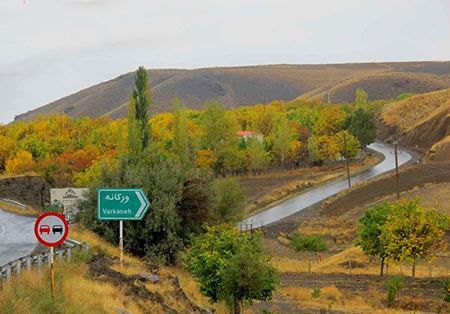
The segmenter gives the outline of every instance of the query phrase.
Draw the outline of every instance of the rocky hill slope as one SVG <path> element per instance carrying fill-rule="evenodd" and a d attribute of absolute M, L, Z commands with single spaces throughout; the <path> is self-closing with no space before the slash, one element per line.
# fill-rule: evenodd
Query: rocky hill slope
<path fill-rule="evenodd" d="M 186 70 L 180 69 L 148 69 L 152 96 L 151 114 L 171 110 L 173 97 L 177 97 L 191 109 L 201 109 L 205 101 L 215 99 L 219 100 L 228 107 L 235 107 L 269 102 L 273 100 L 282 100 L 289 101 L 301 96 L 303 98 L 317 98 L 324 101 L 327 97 L 327 89 L 331 87 L 331 100 L 335 102 L 352 101 L 357 88 L 366 89 L 370 99 L 393 98 L 404 92 L 421 93 L 439 90 L 450 87 L 450 62 L 399 62 L 393 63 L 326 64 L 320 65 L 274 65 Z M 46 115 L 56 113 L 64 113 L 74 117 L 88 116 L 93 117 L 108 116 L 114 119 L 126 116 L 129 96 L 134 86 L 134 71 L 88 88 L 26 113 L 16 116 L 15 121 L 31 121 L 39 115 Z"/>

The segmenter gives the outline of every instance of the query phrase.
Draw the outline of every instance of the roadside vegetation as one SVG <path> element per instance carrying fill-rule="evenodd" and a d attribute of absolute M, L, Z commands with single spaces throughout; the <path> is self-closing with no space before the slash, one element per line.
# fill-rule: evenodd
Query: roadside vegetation
<path fill-rule="evenodd" d="M 266 105 L 258 105 L 227 110 L 222 104 L 213 101 L 205 103 L 205 108 L 199 111 L 189 110 L 175 98 L 172 112 L 162 113 L 150 117 L 138 107 L 145 102 L 148 108 L 151 104 L 151 96 L 146 85 L 136 86 L 136 93 L 131 95 L 129 108 L 140 122 L 144 135 L 143 144 L 145 148 L 150 147 L 156 152 L 176 160 L 184 159 L 197 168 L 212 172 L 214 176 L 257 175 L 276 169 L 291 169 L 322 165 L 359 155 L 359 148 L 374 142 L 376 135 L 376 112 L 383 103 L 369 101 L 366 92 L 358 90 L 355 102 L 336 105 L 327 105 L 315 100 L 274 101 Z M 102 167 L 119 168 L 121 156 L 132 151 L 127 139 L 137 134 L 130 118 L 114 120 L 105 117 L 73 119 L 65 115 L 53 115 L 45 117 L 41 116 L 31 122 L 18 122 L 7 125 L 0 125 L 0 175 L 39 174 L 54 187 L 89 187 L 101 174 Z M 139 74 L 143 84 L 148 84 L 148 79 Z M 343 144 L 346 136 L 347 148 Z"/>
<path fill-rule="evenodd" d="M 40 277 L 36 269 L 29 272 L 23 272 L 20 283 L 14 276 L 11 285 L 3 285 L 3 290 L 0 295 L 0 313 L 17 314 L 46 314 L 50 313 L 69 314 L 104 314 L 117 313 L 121 310 L 134 314 L 152 313 L 156 314 L 171 313 L 192 313 L 201 309 L 213 309 L 219 314 L 227 314 L 225 306 L 218 304 L 214 305 L 209 303 L 207 298 L 203 297 L 199 291 L 194 280 L 188 272 L 179 267 L 156 267 L 132 255 L 125 254 L 123 269 L 119 264 L 119 250 L 94 233 L 76 224 L 70 231 L 69 237 L 89 244 L 91 248 L 89 253 L 78 250 L 73 251 L 71 262 L 55 260 L 56 284 L 55 297 L 52 301 L 49 281 L 49 270 L 46 265 Z M 140 274 L 156 275 L 154 283 L 139 277 Z"/>
<path fill-rule="evenodd" d="M 365 148 L 376 139 L 376 114 L 383 102 L 370 102 L 365 91 L 357 90 L 355 102 L 350 104 L 326 105 L 317 101 L 298 100 L 288 103 L 276 101 L 269 104 L 228 110 L 218 102 L 207 102 L 203 111 L 191 111 L 175 99 L 172 112 L 148 116 L 151 100 L 146 69 L 139 67 L 135 80 L 135 88 L 130 96 L 128 118 L 114 121 L 104 118 L 74 120 L 65 116 L 40 117 L 34 122 L 0 126 L 0 171 L 7 175 L 37 172 L 54 186 L 88 187 L 87 199 L 80 203 L 81 213 L 69 237 L 91 244 L 91 253 L 75 252 L 72 263 L 58 262 L 57 283 L 60 298 L 51 303 L 47 285 L 32 273 L 23 278 L 24 284 L 14 284 L 6 288 L 0 302 L 0 312 L 21 314 L 36 308 L 33 313 L 109 313 L 117 308 L 133 313 L 190 313 L 202 309 L 214 310 L 218 313 L 283 313 L 288 308 L 299 309 L 305 306 L 320 310 L 396 312 L 409 306 L 402 303 L 408 297 L 420 298 L 411 292 L 414 285 L 424 288 L 421 281 L 429 272 L 428 266 L 442 249 L 449 226 L 448 216 L 429 206 L 422 206 L 419 199 L 395 201 L 376 205 L 357 216 L 343 219 L 335 213 L 331 218 L 322 213 L 303 222 L 283 225 L 283 231 L 269 227 L 262 232 L 240 232 L 235 223 L 250 212 L 254 212 L 346 173 L 342 160 L 365 156 Z M 118 263 L 118 221 L 97 221 L 97 188 L 142 188 L 150 201 L 151 207 L 143 221 L 124 221 L 125 266 L 121 268 Z M 353 167 L 353 173 L 379 162 L 379 156 L 369 156 Z M 442 303 L 448 296 L 448 283 L 438 281 Z M 153 274 L 160 278 L 158 283 L 143 280 L 140 274 Z M 389 276 L 406 274 L 410 269 L 412 278 L 404 280 Z M 78 293 L 70 294 L 70 285 L 76 287 Z M 43 291 L 42 303 L 37 297 L 39 289 Z M 281 309 L 263 308 L 274 304 Z M 32 292 L 29 298 L 24 298 L 27 290 Z M 411 96 L 399 96 L 399 102 Z M 284 181 L 278 186 L 270 181 Z"/>

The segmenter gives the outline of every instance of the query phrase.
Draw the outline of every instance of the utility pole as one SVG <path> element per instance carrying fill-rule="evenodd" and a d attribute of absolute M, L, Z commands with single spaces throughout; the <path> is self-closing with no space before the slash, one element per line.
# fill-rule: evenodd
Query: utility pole
<path fill-rule="evenodd" d="M 400 198 L 399 183 L 399 179 L 398 162 L 398 152 L 397 148 L 398 144 L 397 142 L 394 143 L 395 151 L 395 155 L 396 173 L 396 182 L 397 196 L 397 200 L 401 199 Z"/>
<path fill-rule="evenodd" d="M 123 266 L 123 220 L 120 220 L 119 227 L 120 228 L 119 233 L 119 246 L 120 264 L 121 269 Z"/>
<path fill-rule="evenodd" d="M 330 98 L 331 94 L 330 88 L 328 88 L 328 106 L 331 102 L 331 98 L 330 100 L 331 96 Z"/>
<path fill-rule="evenodd" d="M 351 184 L 349 168 L 348 157 L 347 147 L 346 134 L 347 133 L 343 132 L 344 136 L 345 155 L 346 163 L 347 172 L 348 182 L 349 188 L 351 188 Z"/>

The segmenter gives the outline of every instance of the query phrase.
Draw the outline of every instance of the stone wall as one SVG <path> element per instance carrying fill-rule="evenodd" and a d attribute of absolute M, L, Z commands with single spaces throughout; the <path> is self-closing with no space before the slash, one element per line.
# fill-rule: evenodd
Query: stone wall
<path fill-rule="evenodd" d="M 50 190 L 51 186 L 38 176 L 21 176 L 17 177 L 0 179 L 0 197 L 10 199 L 40 209 L 44 208 L 44 202 L 50 202 Z"/>

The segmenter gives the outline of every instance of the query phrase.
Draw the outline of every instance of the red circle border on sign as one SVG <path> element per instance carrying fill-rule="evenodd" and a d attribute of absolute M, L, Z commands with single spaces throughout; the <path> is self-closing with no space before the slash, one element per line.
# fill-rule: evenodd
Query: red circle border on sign
<path fill-rule="evenodd" d="M 52 247 L 57 246 L 63 243 L 66 239 L 68 235 L 69 229 L 68 224 L 64 217 L 60 214 L 52 212 L 50 212 L 42 215 L 36 220 L 34 229 L 35 235 L 39 242 L 44 245 L 47 246 Z M 55 216 L 62 220 L 65 226 L 65 232 L 61 240 L 55 243 L 50 243 L 43 240 L 39 235 L 38 228 L 39 224 L 44 218 L 50 216 Z"/>

